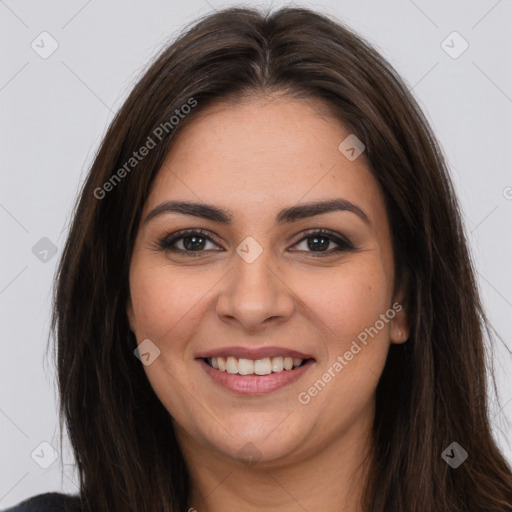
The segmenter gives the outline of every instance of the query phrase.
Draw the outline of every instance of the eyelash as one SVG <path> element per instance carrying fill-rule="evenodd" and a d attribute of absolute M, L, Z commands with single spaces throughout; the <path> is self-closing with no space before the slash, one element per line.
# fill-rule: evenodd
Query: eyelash
<path fill-rule="evenodd" d="M 323 229 L 317 229 L 305 233 L 303 237 L 293 245 L 296 245 L 311 238 L 320 237 L 326 238 L 335 243 L 340 247 L 326 251 L 298 251 L 301 252 L 307 252 L 316 257 L 328 256 L 334 253 L 345 251 L 352 252 L 356 249 L 347 239 L 329 230 Z M 217 243 L 204 231 L 200 229 L 194 230 L 186 230 L 177 232 L 163 238 L 158 244 L 159 248 L 166 251 L 170 251 L 175 253 L 179 253 L 194 257 L 202 252 L 208 252 L 204 250 L 200 251 L 189 251 L 172 247 L 176 242 L 185 238 L 197 236 L 215 244 Z"/>

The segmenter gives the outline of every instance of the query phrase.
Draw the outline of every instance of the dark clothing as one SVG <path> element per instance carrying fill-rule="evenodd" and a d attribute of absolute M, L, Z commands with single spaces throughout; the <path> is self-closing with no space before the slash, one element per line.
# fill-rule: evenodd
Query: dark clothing
<path fill-rule="evenodd" d="M 54 492 L 50 492 L 34 496 L 23 501 L 13 507 L 4 510 L 3 512 L 81 512 L 80 497 Z"/>

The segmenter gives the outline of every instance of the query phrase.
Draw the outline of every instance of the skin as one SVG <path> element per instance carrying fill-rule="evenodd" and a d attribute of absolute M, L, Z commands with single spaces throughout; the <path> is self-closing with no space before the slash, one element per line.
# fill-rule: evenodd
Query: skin
<path fill-rule="evenodd" d="M 350 133 L 338 122 L 326 115 L 322 101 L 252 96 L 235 105 L 218 103 L 205 109 L 200 116 L 180 131 L 152 186 L 143 211 L 130 268 L 130 300 L 127 306 L 128 319 L 139 343 L 148 338 L 160 349 L 160 355 L 144 369 L 153 389 L 174 420 L 175 431 L 189 469 L 192 485 L 190 506 L 202 511 L 340 511 L 356 511 L 372 450 L 370 436 L 375 407 L 375 391 L 391 343 L 401 343 L 407 340 L 407 314 L 403 308 L 324 388 L 305 405 L 298 402 L 298 394 L 308 390 L 350 347 L 353 340 L 403 297 L 400 291 L 394 293 L 393 253 L 388 218 L 381 190 L 362 156 L 351 162 L 337 148 Z M 196 353 L 233 345 L 252 347 L 276 345 L 313 355 L 315 362 L 300 379 L 278 390 L 259 396 L 238 395 L 217 385 L 194 358 Z M 285 207 L 340 197 L 357 205 L 368 216 L 369 224 L 350 211 L 336 211 L 277 226 L 276 213 Z M 178 213 L 166 213 L 143 222 L 150 210 L 170 199 L 213 204 L 229 211 L 234 218 L 231 225 Z M 175 231 L 201 228 L 214 238 L 194 257 L 159 249 L 159 241 Z M 302 240 L 306 231 L 318 228 L 328 229 L 347 237 L 356 248 L 319 256 Z M 248 235 L 255 239 L 264 251 L 254 262 L 246 263 L 235 250 Z M 258 462 L 249 464 L 242 455 L 251 446 Z M 183 238 L 174 245 L 184 250 Z M 338 247 L 333 240 L 326 250 Z"/>

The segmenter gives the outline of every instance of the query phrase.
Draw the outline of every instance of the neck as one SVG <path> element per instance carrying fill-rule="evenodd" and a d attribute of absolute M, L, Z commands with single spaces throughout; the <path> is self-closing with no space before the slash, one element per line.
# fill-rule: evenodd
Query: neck
<path fill-rule="evenodd" d="M 276 461 L 248 464 L 218 453 L 205 453 L 204 446 L 199 450 L 192 439 L 180 439 L 180 445 L 188 448 L 183 451 L 189 470 L 192 491 L 189 510 L 204 512 L 231 512 L 243 510 L 249 512 L 272 510 L 276 512 L 308 511 L 321 510 L 325 512 L 360 512 L 360 500 L 371 461 L 371 423 L 368 417 L 364 426 L 359 421 L 337 438 L 328 441 L 324 446 L 311 451 L 311 453 L 291 462 Z"/>

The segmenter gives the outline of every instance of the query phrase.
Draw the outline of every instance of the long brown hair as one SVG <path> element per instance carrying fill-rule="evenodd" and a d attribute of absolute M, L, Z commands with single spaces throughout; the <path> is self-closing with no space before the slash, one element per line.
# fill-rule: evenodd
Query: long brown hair
<path fill-rule="evenodd" d="M 87 512 L 170 511 L 187 510 L 190 487 L 188 472 L 173 430 L 171 417 L 156 396 L 134 351 L 137 345 L 126 316 L 129 265 L 140 216 L 150 186 L 168 151 L 176 133 L 214 100 L 236 102 L 240 96 L 257 92 L 273 92 L 325 100 L 338 120 L 364 143 L 368 166 L 383 189 L 391 225 L 397 279 L 407 279 L 410 338 L 405 344 L 392 345 L 377 391 L 373 434 L 376 459 L 365 487 L 363 510 L 377 512 L 512 511 L 512 473 L 492 437 L 488 417 L 484 336 L 488 328 L 479 298 L 458 208 L 442 153 L 422 112 L 397 73 L 370 45 L 343 25 L 309 9 L 288 7 L 269 14 L 246 8 L 229 8 L 207 16 L 188 28 L 152 62 L 115 117 L 99 149 L 80 194 L 58 272 L 51 329 L 55 338 L 61 427 L 65 421 L 78 466 L 81 496 Z M 461 466 L 453 470 L 440 455 L 454 441 L 470 455 Z M 142 146 L 151 147 L 143 158 L 131 160 Z"/>

